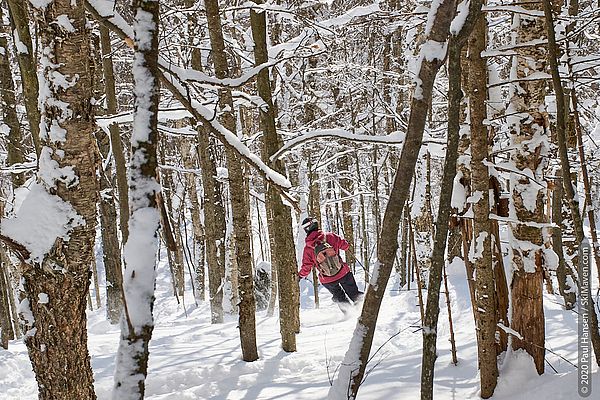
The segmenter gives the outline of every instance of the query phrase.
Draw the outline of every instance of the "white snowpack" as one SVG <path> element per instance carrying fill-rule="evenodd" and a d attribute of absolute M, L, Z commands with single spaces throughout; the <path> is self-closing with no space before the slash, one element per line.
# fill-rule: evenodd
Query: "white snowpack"
<path fill-rule="evenodd" d="M 237 315 L 226 315 L 224 324 L 210 324 L 210 309 L 207 299 L 195 306 L 190 286 L 185 289 L 185 307 L 172 296 L 171 278 L 164 251 L 157 272 L 154 333 L 150 346 L 150 356 L 145 398 L 149 400 L 180 399 L 200 399 L 305 400 L 326 399 L 331 386 L 329 381 L 343 361 L 353 336 L 358 310 L 354 311 L 351 317 L 345 319 L 325 288 L 320 287 L 320 308 L 315 310 L 312 284 L 301 285 L 301 331 L 297 336 L 297 353 L 286 353 L 281 350 L 278 311 L 270 318 L 265 311 L 257 313 L 257 342 L 260 359 L 249 364 L 241 360 Z M 367 368 L 370 372 L 359 391 L 359 400 L 418 399 L 420 395 L 420 373 L 422 333 L 412 327 L 420 325 L 419 307 L 414 291 L 398 290 L 397 279 L 393 277 L 383 300 L 374 339 L 372 354 L 383 345 L 379 353 L 373 357 Z M 558 356 L 577 363 L 577 314 L 563 309 L 561 296 L 544 293 L 547 345 L 558 354 L 546 353 L 547 360 L 559 371 L 537 376 L 530 358 L 508 353 L 500 365 L 499 385 L 494 394 L 493 400 L 530 400 L 571 399 L 577 386 L 577 370 Z M 458 366 L 451 365 L 448 318 L 445 303 L 440 309 L 434 393 L 435 400 L 473 399 L 478 397 L 479 383 L 475 329 L 464 263 L 456 257 L 447 269 L 459 362 Z M 94 375 L 94 384 L 98 400 L 109 400 L 113 393 L 115 357 L 118 351 L 120 327 L 106 322 L 106 309 L 102 308 L 88 312 L 88 343 Z M 23 340 L 12 340 L 7 351 L 0 351 L 0 391 L 3 400 L 37 399 L 37 385 Z M 99 262 L 100 294 L 105 305 L 105 277 L 103 268 Z M 600 372 L 595 365 L 590 375 L 595 387 L 600 387 Z M 360 290 L 364 285 L 361 272 L 356 276 Z M 592 282 L 597 282 L 595 267 Z M 394 334 L 399 332 L 397 336 L 384 344 Z"/>
<path fill-rule="evenodd" d="M 429 11 L 427 16 L 427 20 L 424 35 L 427 37 L 431 31 L 439 7 L 441 3 L 441 0 L 432 0 L 431 3 Z"/>
<path fill-rule="evenodd" d="M 480 232 L 478 236 L 475 241 L 471 243 L 471 247 L 469 250 L 469 259 L 472 263 L 479 259 L 483 256 L 484 244 L 488 234 L 487 232 Z"/>
<path fill-rule="evenodd" d="M 381 11 L 379 3 L 375 2 L 376 3 L 365 6 L 358 6 L 351 9 L 342 15 L 319 23 L 321 26 L 332 27 L 345 25 L 349 22 L 354 18 L 369 15 Z"/>
<path fill-rule="evenodd" d="M 555 271 L 558 269 L 559 263 L 559 258 L 555 251 L 551 248 L 544 248 L 543 251 L 544 263 L 545 269 L 549 270 L 550 271 Z"/>
<path fill-rule="evenodd" d="M 120 29 L 131 38 L 133 38 L 133 29 L 125 20 L 115 9 L 115 0 L 87 0 L 90 5 L 103 17 L 107 18 Z"/>
<path fill-rule="evenodd" d="M 216 167 L 216 179 L 220 181 L 227 181 L 229 177 L 229 173 L 227 168 L 223 167 Z"/>
<path fill-rule="evenodd" d="M 256 265 L 256 269 L 270 274 L 272 266 L 270 262 L 264 260 L 260 260 Z"/>
<path fill-rule="evenodd" d="M 357 322 L 351 341 L 344 357 L 344 359 L 339 368 L 337 377 L 334 381 L 329 391 L 327 398 L 329 400 L 347 400 L 351 392 L 350 387 L 353 377 L 357 375 L 360 362 L 360 352 L 363 344 L 364 338 L 367 333 L 367 328 L 359 322 Z"/>
<path fill-rule="evenodd" d="M 132 213 L 129 224 L 130 235 L 124 247 L 124 257 L 126 263 L 123 280 L 125 296 L 127 300 L 129 317 L 135 329 L 151 323 L 153 321 L 149 306 L 149 300 L 154 294 L 155 268 L 156 253 L 158 242 L 156 233 L 160 220 L 159 212 L 156 208 L 145 207 L 137 210 Z"/>

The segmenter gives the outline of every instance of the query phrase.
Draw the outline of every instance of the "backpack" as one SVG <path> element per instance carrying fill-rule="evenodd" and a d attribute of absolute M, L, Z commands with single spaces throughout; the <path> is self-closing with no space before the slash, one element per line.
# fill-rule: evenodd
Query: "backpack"
<path fill-rule="evenodd" d="M 317 263 L 317 268 L 322 275 L 327 276 L 333 276 L 337 274 L 342 268 L 342 264 L 340 258 L 338 254 L 332 246 L 324 240 L 322 241 L 317 241 L 314 250 L 315 256 Z"/>

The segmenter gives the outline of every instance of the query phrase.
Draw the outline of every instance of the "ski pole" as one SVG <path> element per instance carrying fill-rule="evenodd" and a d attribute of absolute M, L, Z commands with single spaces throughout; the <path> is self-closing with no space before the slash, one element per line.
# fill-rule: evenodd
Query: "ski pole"
<path fill-rule="evenodd" d="M 359 265 L 363 270 L 364 271 L 371 277 L 370 273 L 369 272 L 359 260 L 358 260 L 353 251 L 352 251 L 345 253 L 351 255 L 355 262 L 359 264 Z M 349 251 L 351 246 L 349 244 Z"/>

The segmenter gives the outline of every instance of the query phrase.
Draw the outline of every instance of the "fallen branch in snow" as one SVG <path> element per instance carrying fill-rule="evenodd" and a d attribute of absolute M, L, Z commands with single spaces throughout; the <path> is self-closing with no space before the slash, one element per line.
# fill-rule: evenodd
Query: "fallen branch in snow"
<path fill-rule="evenodd" d="M 516 331 L 509 327 L 508 327 L 501 323 L 498 323 L 497 326 L 501 329 L 508 334 L 513 336 L 532 345 L 537 347 L 542 348 L 542 346 L 536 344 L 529 341 L 524 340 L 524 338 Z M 554 355 L 555 355 L 563 360 L 577 369 L 578 366 L 561 355 L 546 347 L 543 347 L 544 349 Z M 553 366 L 546 360 L 551 367 Z"/>

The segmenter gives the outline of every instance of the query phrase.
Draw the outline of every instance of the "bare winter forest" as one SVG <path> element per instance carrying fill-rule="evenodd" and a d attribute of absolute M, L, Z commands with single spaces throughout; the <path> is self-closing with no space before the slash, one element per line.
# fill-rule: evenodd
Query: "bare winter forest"
<path fill-rule="evenodd" d="M 600 391 L 600 244 L 596 210 L 600 205 L 600 3 L 596 0 L 248 0 L 0 0 L 0 399 L 82 400 L 197 399 L 320 399 L 447 400 L 480 398 L 538 400 L 597 398 Z"/>

